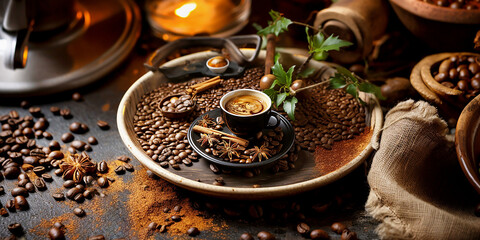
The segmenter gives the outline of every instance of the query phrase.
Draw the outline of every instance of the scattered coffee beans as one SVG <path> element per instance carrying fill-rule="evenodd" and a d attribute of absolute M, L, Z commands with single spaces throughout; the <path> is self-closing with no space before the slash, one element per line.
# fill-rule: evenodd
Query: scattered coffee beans
<path fill-rule="evenodd" d="M 276 238 L 273 234 L 267 231 L 262 231 L 258 233 L 257 236 L 259 240 L 275 240 Z"/>
<path fill-rule="evenodd" d="M 199 235 L 200 233 L 199 229 L 195 227 L 192 227 L 188 229 L 187 232 L 188 235 L 193 237 Z"/>
<path fill-rule="evenodd" d="M 81 217 L 85 216 L 85 211 L 83 209 L 79 208 L 75 208 L 73 211 L 73 212 L 76 216 Z"/>
<path fill-rule="evenodd" d="M 49 229 L 48 234 L 49 238 L 52 240 L 64 240 L 65 238 L 65 236 L 63 230 L 61 228 L 53 227 Z"/>

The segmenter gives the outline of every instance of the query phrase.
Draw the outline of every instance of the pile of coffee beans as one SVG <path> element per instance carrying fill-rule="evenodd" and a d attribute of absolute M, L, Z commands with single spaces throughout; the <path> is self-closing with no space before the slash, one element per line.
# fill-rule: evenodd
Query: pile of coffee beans
<path fill-rule="evenodd" d="M 427 3 L 436 5 L 442 7 L 448 7 L 454 9 L 461 9 L 472 10 L 479 9 L 480 5 L 480 1 L 476 0 L 419 0 Z"/>
<path fill-rule="evenodd" d="M 178 94 L 185 91 L 192 85 L 206 80 L 207 78 L 194 79 L 189 82 L 175 84 L 171 83 L 166 83 L 149 93 L 145 94 L 137 105 L 137 109 L 134 119 L 134 130 L 137 135 L 137 139 L 145 152 L 155 161 L 165 168 L 169 166 L 177 170 L 181 169 L 180 165 L 191 166 L 191 162 L 198 161 L 198 155 L 193 151 L 186 138 L 187 130 L 194 119 L 204 113 L 218 108 L 220 98 L 225 94 L 233 90 L 245 88 L 259 89 L 259 80 L 264 74 L 262 68 L 251 68 L 246 70 L 243 77 L 226 79 L 214 88 L 198 93 L 196 97 L 196 105 L 192 114 L 182 119 L 170 119 L 162 116 L 157 103 L 171 94 Z M 342 90 L 331 90 L 324 88 L 317 88 L 310 91 L 309 95 L 301 99 L 297 105 L 296 116 L 297 120 L 293 122 L 296 136 L 296 146 L 273 167 L 274 171 L 287 170 L 294 167 L 294 163 L 297 157 L 295 153 L 302 149 L 314 152 L 317 145 L 327 149 L 332 149 L 333 142 L 353 138 L 364 131 L 366 127 L 365 120 L 365 108 L 353 97 Z"/>
<path fill-rule="evenodd" d="M 191 95 L 185 94 L 178 97 L 176 96 L 170 97 L 164 100 L 161 105 L 160 107 L 162 111 L 167 112 L 183 112 L 191 110 L 193 107 L 194 103 Z"/>
<path fill-rule="evenodd" d="M 468 101 L 474 98 L 480 91 L 480 57 L 461 55 L 457 55 L 446 59 L 441 62 L 438 66 L 432 73 L 432 75 L 436 81 L 449 88 L 456 89 L 463 91 L 463 96 L 467 102 Z"/>

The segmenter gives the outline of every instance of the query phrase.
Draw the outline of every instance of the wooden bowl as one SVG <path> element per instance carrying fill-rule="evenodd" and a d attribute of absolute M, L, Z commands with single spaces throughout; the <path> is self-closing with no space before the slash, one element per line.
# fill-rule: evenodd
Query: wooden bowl
<path fill-rule="evenodd" d="M 466 177 L 478 193 L 480 193 L 480 176 L 479 171 L 480 149 L 480 94 L 470 102 L 463 110 L 458 120 L 456 128 L 455 139 L 455 144 L 457 156 L 462 169 Z"/>
<path fill-rule="evenodd" d="M 476 32 L 479 30 L 478 25 L 480 22 L 480 9 L 473 10 L 457 9 L 452 9 L 448 7 L 441 7 L 418 0 L 389 0 L 396 14 L 405 27 L 417 37 L 433 48 L 439 51 L 471 51 L 473 48 L 473 42 Z"/>
<path fill-rule="evenodd" d="M 383 113 L 377 100 L 370 94 L 361 94 L 361 98 L 368 103 L 367 112 L 368 125 L 371 129 L 365 134 L 353 139 L 349 142 L 345 141 L 345 144 L 351 144 L 340 155 L 335 157 L 335 164 L 331 162 L 332 170 L 326 173 L 320 172 L 318 163 L 311 152 L 300 151 L 295 169 L 273 175 L 265 170 L 258 176 L 250 178 L 233 174 L 220 174 L 225 180 L 226 186 L 217 186 L 212 184 L 217 175 L 212 173 L 208 162 L 202 160 L 189 167 L 184 167 L 179 171 L 170 168 L 164 169 L 147 155 L 137 140 L 133 125 L 133 121 L 136 110 L 136 105 L 140 102 L 143 95 L 157 88 L 168 80 L 160 73 L 148 72 L 134 83 L 126 92 L 121 101 L 117 113 L 117 123 L 119 132 L 123 142 L 129 150 L 143 165 L 162 178 L 180 187 L 211 196 L 233 199 L 268 199 L 296 194 L 317 188 L 326 185 L 343 177 L 362 164 L 372 151 L 372 144 L 378 141 L 379 133 L 383 123 Z M 201 52 L 174 59 L 163 66 L 175 66 L 190 61 L 209 58 L 217 54 L 213 52 Z M 284 67 L 294 64 L 299 67 L 306 57 L 282 52 L 281 57 Z M 324 62 L 311 61 L 307 67 L 318 69 L 326 69 L 324 77 L 334 74 L 334 69 Z M 259 66 L 264 64 L 265 52 L 259 54 L 258 60 L 255 64 Z M 243 49 L 242 52 L 248 57 L 253 55 L 254 49 Z M 260 184 L 260 187 L 254 189 L 253 184 Z M 201 178 L 201 182 L 196 180 Z"/>

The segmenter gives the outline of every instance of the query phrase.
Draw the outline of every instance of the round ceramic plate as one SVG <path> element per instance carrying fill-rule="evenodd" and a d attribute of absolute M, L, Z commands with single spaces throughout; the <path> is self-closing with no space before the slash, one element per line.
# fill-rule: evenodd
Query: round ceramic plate
<path fill-rule="evenodd" d="M 283 172 L 273 173 L 267 169 L 261 169 L 261 174 L 246 178 L 241 172 L 233 171 L 231 173 L 213 174 L 209 166 L 211 162 L 200 160 L 189 167 L 181 165 L 181 171 L 170 168 L 163 168 L 149 157 L 142 148 L 137 139 L 133 123 L 137 105 L 141 100 L 143 95 L 149 93 L 169 81 L 160 73 L 148 72 L 134 83 L 126 92 L 119 105 L 117 116 L 117 124 L 120 135 L 125 145 L 143 165 L 162 178 L 180 187 L 204 194 L 214 196 L 233 199 L 267 199 L 296 194 L 317 188 L 333 182 L 345 176 L 363 163 L 373 150 L 372 145 L 377 143 L 379 135 L 383 122 L 383 115 L 378 102 L 373 96 L 364 94 L 359 95 L 367 103 L 365 107 L 367 128 L 365 132 L 351 140 L 340 141 L 335 143 L 332 150 L 317 149 L 315 153 L 300 151 L 294 168 Z M 207 59 L 218 54 L 208 51 L 189 55 L 167 62 L 164 66 L 177 66 L 197 60 Z M 321 79 L 326 80 L 335 73 L 335 69 L 325 62 L 311 61 L 306 67 L 322 71 Z M 284 66 L 301 65 L 307 57 L 283 52 L 280 57 Z M 262 51 L 254 64 L 258 66 L 263 66 L 266 53 Z M 220 175 L 226 184 L 222 186 L 217 186 L 213 184 Z M 242 52 L 248 57 L 253 55 L 254 49 L 243 49 Z"/>
<path fill-rule="evenodd" d="M 294 136 L 294 130 L 292 125 L 286 118 L 281 115 L 277 113 L 279 117 L 280 122 L 278 126 L 282 129 L 284 136 L 281 143 L 283 146 L 279 153 L 276 154 L 267 159 L 260 162 L 254 162 L 249 164 L 229 162 L 222 159 L 206 152 L 204 147 L 199 143 L 200 135 L 192 130 L 195 125 L 206 115 L 214 119 L 221 116 L 221 108 L 216 109 L 208 112 L 200 116 L 192 122 L 187 134 L 188 140 L 194 151 L 207 160 L 219 165 L 231 168 L 249 168 L 265 166 L 271 164 L 279 159 L 289 151 L 293 145 L 295 139 Z M 234 134 L 227 128 L 229 127 L 223 126 L 222 132 L 229 134 Z M 250 143 L 247 149 L 254 147 L 255 143 L 255 139 L 249 139 Z M 263 130 L 263 132 L 266 133 L 267 129 Z"/>

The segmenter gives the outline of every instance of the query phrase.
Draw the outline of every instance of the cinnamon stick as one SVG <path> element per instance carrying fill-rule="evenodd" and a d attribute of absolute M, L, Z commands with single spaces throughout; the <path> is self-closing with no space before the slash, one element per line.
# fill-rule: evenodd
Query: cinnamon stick
<path fill-rule="evenodd" d="M 218 76 L 216 76 L 212 78 L 196 84 L 191 86 L 192 87 L 189 87 L 194 89 L 203 85 L 204 84 L 220 79 L 220 77 Z"/>
<path fill-rule="evenodd" d="M 220 83 L 222 79 L 221 80 L 219 76 L 215 76 L 217 77 L 212 78 L 200 83 L 190 86 L 190 87 L 191 88 L 187 89 L 187 93 L 191 94 L 191 93 L 195 92 L 196 93 L 200 92 L 215 86 L 219 84 Z"/>
<path fill-rule="evenodd" d="M 237 143 L 242 146 L 247 147 L 249 143 L 249 141 L 245 139 L 223 132 L 213 129 L 197 125 L 195 126 L 194 126 L 192 130 L 195 132 L 202 133 L 211 134 L 213 133 L 218 134 L 222 136 L 222 139 Z"/>

